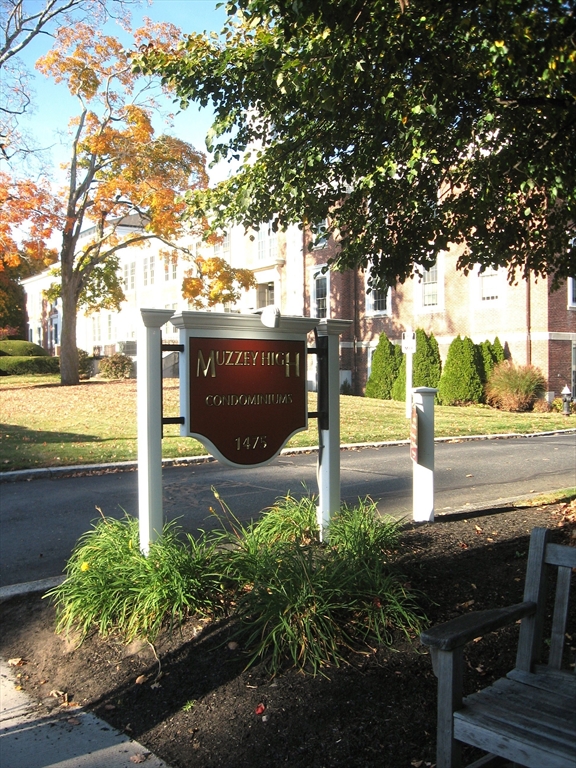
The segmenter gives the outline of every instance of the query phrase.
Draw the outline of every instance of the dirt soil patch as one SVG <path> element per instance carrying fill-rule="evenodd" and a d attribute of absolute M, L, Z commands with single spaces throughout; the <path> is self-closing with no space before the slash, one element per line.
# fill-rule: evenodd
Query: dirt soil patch
<path fill-rule="evenodd" d="M 59 710 L 68 718 L 70 703 L 86 707 L 157 754 L 175 768 L 244 768 L 290 766 L 294 768 L 416 768 L 433 765 L 435 753 L 436 684 L 427 650 L 415 639 L 396 638 L 393 648 L 375 649 L 371 655 L 354 655 L 346 666 L 325 669 L 325 676 L 311 677 L 289 671 L 271 680 L 262 666 L 246 670 L 243 650 L 228 642 L 234 627 L 226 623 L 206 625 L 190 619 L 179 632 L 164 634 L 154 648 L 145 643 L 122 644 L 117 638 L 88 637 L 81 646 L 54 634 L 54 609 L 47 601 L 37 596 L 14 598 L 0 605 L 0 655 L 5 659 L 21 657 L 27 662 L 18 669 L 20 684 L 48 710 Z M 537 525 L 552 528 L 554 541 L 576 544 L 575 502 L 532 508 L 506 508 L 438 518 L 437 523 L 405 527 L 398 567 L 412 587 L 422 593 L 421 604 L 430 625 L 468 611 L 510 604 L 521 601 L 530 530 Z M 468 646 L 466 657 L 466 692 L 485 686 L 513 667 L 517 630 L 517 626 L 488 635 Z"/>

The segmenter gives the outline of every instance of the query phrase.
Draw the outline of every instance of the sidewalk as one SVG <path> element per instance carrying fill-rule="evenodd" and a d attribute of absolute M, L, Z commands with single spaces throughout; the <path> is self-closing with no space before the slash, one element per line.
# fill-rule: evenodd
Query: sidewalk
<path fill-rule="evenodd" d="M 55 698 L 48 698 L 39 704 L 17 688 L 17 682 L 13 668 L 0 659 L 0 765 L 4 768 L 132 768 L 136 764 L 145 764 L 149 768 L 170 768 L 167 764 L 148 751 L 140 744 L 117 731 L 94 715 L 79 708 L 62 710 Z"/>

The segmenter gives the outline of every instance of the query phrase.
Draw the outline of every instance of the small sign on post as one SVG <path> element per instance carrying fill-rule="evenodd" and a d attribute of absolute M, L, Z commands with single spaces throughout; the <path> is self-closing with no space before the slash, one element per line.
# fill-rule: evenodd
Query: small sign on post
<path fill-rule="evenodd" d="M 418 463 L 418 434 L 419 412 L 415 404 L 412 407 L 411 423 L 410 430 L 410 458 L 416 463 Z"/>
<path fill-rule="evenodd" d="M 402 333 L 402 351 L 406 356 L 406 406 L 405 408 L 406 418 L 411 418 L 412 414 L 412 393 L 413 371 L 413 355 L 416 350 L 416 334 L 408 327 L 406 331 Z"/>

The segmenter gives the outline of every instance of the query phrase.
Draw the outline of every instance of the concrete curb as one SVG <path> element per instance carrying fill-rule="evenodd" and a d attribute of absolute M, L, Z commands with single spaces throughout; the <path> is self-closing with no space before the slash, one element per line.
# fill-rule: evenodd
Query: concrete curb
<path fill-rule="evenodd" d="M 138 467 L 138 461 L 121 462 L 89 465 L 77 465 L 8 471 L 0 473 L 0 483 L 28 481 L 36 479 L 54 479 L 79 476 L 96 475 L 117 472 L 137 471 Z M 530 438 L 560 434 L 571 434 L 576 433 L 576 428 L 527 434 L 513 433 L 482 435 L 472 435 L 435 438 L 435 443 L 450 442 L 464 442 L 471 441 Z M 215 457 L 208 455 L 162 459 L 162 468 L 194 465 L 216 461 Z M 341 444 L 341 450 L 357 450 L 365 448 L 378 448 L 405 445 L 409 445 L 409 440 L 390 441 Z M 280 456 L 298 455 L 318 452 L 318 445 L 285 449 L 281 451 Z"/>
<path fill-rule="evenodd" d="M 62 574 L 61 576 L 51 577 L 45 579 L 0 587 L 0 603 L 13 597 L 29 594 L 33 594 L 41 592 L 46 592 L 62 583 L 66 577 Z"/>

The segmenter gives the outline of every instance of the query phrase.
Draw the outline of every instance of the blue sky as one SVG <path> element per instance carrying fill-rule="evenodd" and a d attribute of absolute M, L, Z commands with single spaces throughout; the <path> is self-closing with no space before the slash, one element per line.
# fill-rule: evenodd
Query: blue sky
<path fill-rule="evenodd" d="M 56 84 L 33 69 L 35 61 L 51 48 L 51 38 L 39 35 L 24 51 L 21 58 L 35 74 L 32 82 L 34 93 L 34 111 L 23 125 L 34 135 L 39 145 L 52 147 L 50 155 L 51 165 L 59 176 L 57 167 L 68 159 L 67 150 L 60 143 L 58 133 L 66 129 L 70 118 L 77 114 L 78 109 L 76 100 L 69 95 L 65 84 Z M 136 28 L 141 25 L 144 15 L 158 22 L 164 21 L 173 23 L 185 32 L 220 32 L 226 18 L 225 8 L 216 8 L 217 0 L 154 0 L 132 9 L 132 27 Z M 207 109 L 201 110 L 193 106 L 176 116 L 173 127 L 169 132 L 191 143 L 200 150 L 205 150 L 205 137 L 211 122 L 211 111 Z M 211 179 L 215 181 L 225 178 L 229 171 L 228 167 L 222 164 L 211 172 Z M 112 22 L 106 29 L 122 38 L 122 29 Z M 157 131 L 161 129 L 161 124 L 156 124 Z M 167 102 L 170 109 L 176 109 Z"/>

